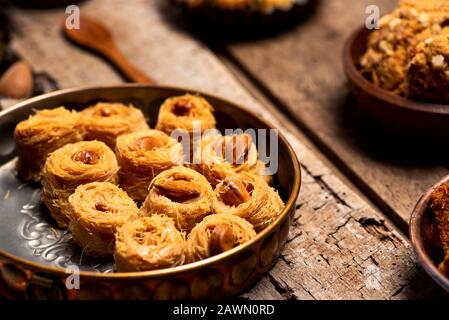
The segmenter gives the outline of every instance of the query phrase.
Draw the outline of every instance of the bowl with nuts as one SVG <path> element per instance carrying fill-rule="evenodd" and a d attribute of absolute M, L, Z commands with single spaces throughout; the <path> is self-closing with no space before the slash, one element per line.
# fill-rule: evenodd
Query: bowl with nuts
<path fill-rule="evenodd" d="M 448 221 L 449 213 L 449 176 L 446 176 L 425 192 L 415 207 L 411 217 L 409 233 L 413 248 L 418 261 L 430 277 L 445 290 L 449 293 L 449 219 Z"/>
<path fill-rule="evenodd" d="M 231 39 L 250 38 L 254 36 L 265 36 L 286 30 L 296 25 L 314 13 L 319 4 L 319 0 L 229 0 L 225 1 L 217 0 L 170 0 L 167 11 L 173 13 L 176 20 L 187 22 L 196 30 L 200 32 L 205 28 L 216 33 Z"/>
<path fill-rule="evenodd" d="M 293 150 L 285 138 L 267 122 L 244 108 L 218 97 L 182 88 L 128 84 L 119 86 L 66 89 L 28 100 L 0 113 L 0 129 L 4 138 L 0 143 L 0 192 L 6 195 L 1 201 L 2 209 L 0 228 L 0 276 L 2 294 L 11 298 L 57 299 L 215 299 L 234 296 L 248 289 L 273 266 L 284 247 L 295 210 L 301 182 L 300 166 Z"/>
<path fill-rule="evenodd" d="M 446 139 L 449 132 L 449 97 L 447 93 L 449 82 L 449 30 L 447 22 L 449 18 L 449 8 L 444 1 L 414 1 L 402 0 L 394 11 L 380 19 L 377 30 L 369 30 L 365 27 L 356 30 L 346 42 L 343 55 L 343 64 L 346 75 L 356 94 L 358 106 L 373 123 L 390 133 L 408 137 Z"/>

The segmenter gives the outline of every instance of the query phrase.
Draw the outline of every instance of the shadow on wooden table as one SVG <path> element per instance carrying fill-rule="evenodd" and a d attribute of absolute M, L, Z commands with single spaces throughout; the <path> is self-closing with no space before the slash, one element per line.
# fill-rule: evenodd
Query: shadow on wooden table
<path fill-rule="evenodd" d="M 382 128 L 373 122 L 358 108 L 355 96 L 351 93 L 346 93 L 337 100 L 339 105 L 336 109 L 339 113 L 336 118 L 343 134 L 345 135 L 347 140 L 355 148 L 366 154 L 371 158 L 379 161 L 393 165 L 420 167 L 440 165 L 445 164 L 447 167 L 449 164 L 447 160 L 449 155 L 448 146 L 448 141 L 419 137 L 419 132 L 415 137 L 406 136 L 395 131 L 395 128 Z"/>
<path fill-rule="evenodd" d="M 400 299 L 413 300 L 422 300 L 424 296 L 426 300 L 445 300 L 449 298 L 449 294 L 435 283 L 420 267 L 416 273 L 411 278 L 407 279 L 402 279 L 398 278 L 396 279 L 399 283 L 403 281 L 405 285 L 398 290 L 392 297 L 394 300 L 396 296 Z"/>

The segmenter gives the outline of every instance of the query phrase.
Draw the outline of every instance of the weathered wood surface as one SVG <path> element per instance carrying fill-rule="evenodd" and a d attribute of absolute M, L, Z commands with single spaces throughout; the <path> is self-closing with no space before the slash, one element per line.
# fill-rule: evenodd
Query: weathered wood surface
<path fill-rule="evenodd" d="M 377 299 L 430 298 L 440 297 L 441 292 L 416 265 L 411 248 L 405 237 L 400 234 L 377 212 L 351 190 L 312 153 L 297 137 L 296 130 L 281 130 L 288 138 L 297 153 L 303 168 L 303 184 L 298 203 L 295 221 L 290 233 L 287 247 L 275 267 L 251 290 L 241 297 L 251 299 L 325 299 Z M 211 51 L 197 41 L 167 23 L 155 6 L 154 2 L 144 0 L 128 1 L 97 0 L 83 3 L 81 12 L 102 18 L 104 23 L 111 27 L 122 49 L 129 58 L 160 83 L 184 86 L 217 94 L 242 104 L 281 127 L 288 121 L 284 118 L 275 117 L 247 92 Z M 45 71 L 57 80 L 61 87 L 67 87 L 92 84 L 105 84 L 118 83 L 122 80 L 104 61 L 67 43 L 60 34 L 58 26 L 64 15 L 62 10 L 48 11 L 28 11 L 14 10 L 14 18 L 22 31 L 15 36 L 13 46 L 37 71 Z"/>
<path fill-rule="evenodd" d="M 367 5 L 376 4 L 380 6 L 382 15 L 393 9 L 397 1 L 385 0 L 370 1 L 322 0 L 317 12 L 306 21 L 292 30 L 276 37 L 250 42 L 232 43 L 224 44 L 232 57 L 274 97 L 307 133 L 334 162 L 369 194 L 373 200 L 399 223 L 402 229 L 406 229 L 412 209 L 423 192 L 449 172 L 445 167 L 447 159 L 438 160 L 434 154 L 426 153 L 424 157 L 417 152 L 417 146 L 412 142 L 398 141 L 361 128 L 354 111 L 354 101 L 350 94 L 342 67 L 342 56 L 343 44 L 352 31 L 364 24 L 366 18 L 365 9 Z"/>

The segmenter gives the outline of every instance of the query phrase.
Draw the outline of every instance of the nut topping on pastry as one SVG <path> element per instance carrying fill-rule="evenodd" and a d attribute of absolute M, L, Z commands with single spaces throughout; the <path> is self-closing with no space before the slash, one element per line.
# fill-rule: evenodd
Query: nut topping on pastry
<path fill-rule="evenodd" d="M 250 135 L 244 134 L 245 135 L 234 136 L 232 140 L 233 154 L 232 164 L 237 164 L 241 163 L 245 160 L 247 160 L 247 158 L 251 144 L 252 144 L 252 139 Z"/>
<path fill-rule="evenodd" d="M 110 209 L 106 204 L 102 203 L 96 203 L 95 205 L 95 209 L 98 211 L 105 212 L 109 212 L 110 210 Z"/>
<path fill-rule="evenodd" d="M 141 149 L 148 150 L 146 151 L 151 151 L 158 148 L 162 147 L 164 144 L 164 142 L 159 139 L 158 139 L 154 137 L 146 136 L 141 138 L 140 138 L 136 141 L 136 145 Z"/>
<path fill-rule="evenodd" d="M 112 115 L 112 111 L 109 107 L 105 106 L 104 106 L 98 110 L 94 114 L 94 115 L 104 117 L 108 117 Z"/>
<path fill-rule="evenodd" d="M 187 116 L 191 114 L 194 108 L 194 104 L 190 101 L 186 99 L 180 99 L 180 100 L 176 102 L 176 103 L 173 107 L 173 113 L 177 116 Z"/>
<path fill-rule="evenodd" d="M 166 181 L 158 181 L 153 184 L 158 190 L 160 194 L 176 202 L 181 203 L 195 198 L 199 196 L 201 192 L 195 184 L 189 181 L 183 180 L 170 180 Z"/>
<path fill-rule="evenodd" d="M 216 225 L 211 234 L 209 246 L 210 254 L 215 255 L 224 252 L 233 248 L 236 243 L 236 239 L 231 226 L 227 224 L 220 224 Z"/>
<path fill-rule="evenodd" d="M 226 158 L 226 161 L 234 165 L 243 163 L 247 158 L 252 142 L 251 136 L 246 134 L 232 136 L 232 140 L 226 141 L 225 137 L 216 142 L 215 149 L 217 154 L 221 154 L 223 158 Z"/>
<path fill-rule="evenodd" d="M 87 165 L 92 165 L 98 163 L 99 159 L 98 155 L 87 150 L 82 150 L 75 154 L 73 158 L 74 161 L 81 162 Z"/>
<path fill-rule="evenodd" d="M 223 180 L 223 187 L 220 191 L 220 195 L 224 203 L 230 206 L 237 206 L 241 204 L 250 200 L 250 195 L 245 186 L 239 181 L 231 177 L 228 177 Z"/>

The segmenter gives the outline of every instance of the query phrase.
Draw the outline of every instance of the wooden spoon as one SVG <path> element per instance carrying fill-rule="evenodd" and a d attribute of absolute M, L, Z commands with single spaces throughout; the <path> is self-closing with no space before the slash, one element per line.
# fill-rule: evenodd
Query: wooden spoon
<path fill-rule="evenodd" d="M 155 82 L 136 67 L 130 63 L 124 55 L 120 51 L 116 45 L 111 32 L 110 32 L 106 26 L 92 18 L 89 18 L 84 15 L 80 17 L 80 29 L 68 29 L 64 20 L 63 31 L 68 39 L 81 46 L 92 50 L 102 55 L 118 68 L 129 81 L 141 83 L 154 84 Z"/>

